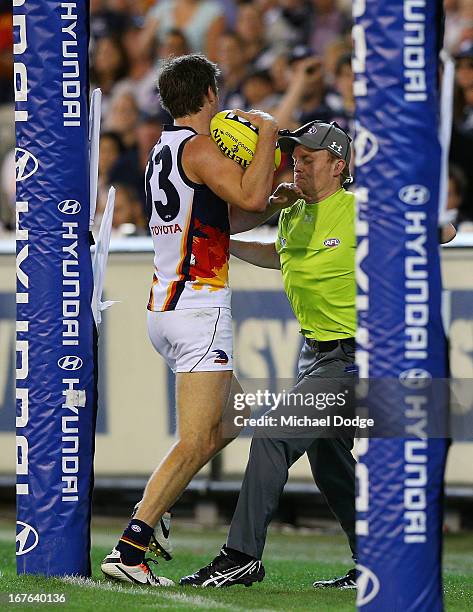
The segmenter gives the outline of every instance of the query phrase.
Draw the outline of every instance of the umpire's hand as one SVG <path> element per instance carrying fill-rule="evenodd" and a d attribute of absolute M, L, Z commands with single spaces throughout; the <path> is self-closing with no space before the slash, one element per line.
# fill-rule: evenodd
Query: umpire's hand
<path fill-rule="evenodd" d="M 290 207 L 297 201 L 303 197 L 302 191 L 293 183 L 281 183 L 270 197 L 269 200 L 270 204 L 277 206 L 281 209 Z"/>

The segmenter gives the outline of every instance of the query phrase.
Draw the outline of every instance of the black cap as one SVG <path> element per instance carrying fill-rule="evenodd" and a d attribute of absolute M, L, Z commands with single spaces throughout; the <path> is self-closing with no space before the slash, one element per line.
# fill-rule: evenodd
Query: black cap
<path fill-rule="evenodd" d="M 320 121 L 313 121 L 306 124 L 293 132 L 285 131 L 281 131 L 278 141 L 281 149 L 284 153 L 292 154 L 295 146 L 301 145 L 313 150 L 327 150 L 335 156 L 345 161 L 348 169 L 351 157 L 351 137 L 334 122 L 328 123 Z"/>

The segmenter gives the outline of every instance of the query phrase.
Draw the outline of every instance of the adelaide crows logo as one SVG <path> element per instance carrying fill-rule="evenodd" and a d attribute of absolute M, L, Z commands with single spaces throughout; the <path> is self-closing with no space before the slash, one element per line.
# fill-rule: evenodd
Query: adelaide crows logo
<path fill-rule="evenodd" d="M 214 358 L 214 363 L 222 364 L 224 365 L 228 363 L 228 357 L 225 351 L 219 349 L 217 350 L 211 351 L 217 355 L 215 359 Z"/>

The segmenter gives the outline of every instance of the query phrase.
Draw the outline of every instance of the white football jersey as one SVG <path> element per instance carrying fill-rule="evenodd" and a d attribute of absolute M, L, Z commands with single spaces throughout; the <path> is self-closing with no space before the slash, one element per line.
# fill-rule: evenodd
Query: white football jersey
<path fill-rule="evenodd" d="M 194 183 L 185 175 L 182 164 L 182 154 L 185 143 L 197 133 L 192 128 L 170 125 L 166 125 L 159 140 L 151 152 L 145 175 L 146 206 L 155 253 L 154 262 L 155 269 L 148 307 L 152 311 L 165 311 L 188 308 L 215 307 L 230 307 L 231 293 L 228 282 L 229 238 L 228 205 L 205 185 Z"/>

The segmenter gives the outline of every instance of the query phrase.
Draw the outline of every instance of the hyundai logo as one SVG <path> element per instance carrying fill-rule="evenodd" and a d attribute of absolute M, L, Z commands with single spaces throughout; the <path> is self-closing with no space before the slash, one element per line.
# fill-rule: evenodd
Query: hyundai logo
<path fill-rule="evenodd" d="M 401 188 L 398 195 L 400 200 L 406 204 L 415 206 L 420 205 L 424 205 L 429 201 L 430 197 L 430 192 L 428 188 L 422 185 L 416 184 L 408 185 Z"/>
<path fill-rule="evenodd" d="M 380 589 L 380 582 L 376 574 L 368 568 L 360 564 L 356 564 L 356 568 L 358 572 L 357 581 L 357 594 L 356 605 L 361 606 L 365 605 L 372 601 L 377 595 Z"/>
<path fill-rule="evenodd" d="M 59 211 L 67 215 L 73 215 L 79 213 L 81 209 L 81 205 L 79 201 L 75 200 L 62 200 L 58 205 Z"/>
<path fill-rule="evenodd" d="M 356 134 L 354 142 L 355 156 L 355 162 L 357 167 L 360 167 L 371 161 L 377 154 L 379 149 L 378 141 L 375 135 L 359 124 L 356 125 Z"/>
<path fill-rule="evenodd" d="M 34 549 L 37 545 L 39 541 L 39 536 L 37 532 L 33 527 L 28 524 L 21 521 L 17 521 L 17 526 L 16 545 L 17 543 L 16 555 L 19 556 L 27 553 Z"/>
<path fill-rule="evenodd" d="M 58 360 L 58 364 L 62 369 L 67 370 L 77 370 L 81 368 L 83 364 L 81 357 L 67 355 Z"/>
<path fill-rule="evenodd" d="M 431 383 L 432 377 L 431 373 L 424 369 L 420 368 L 412 368 L 404 371 L 399 374 L 399 379 L 404 387 L 411 389 L 422 389 L 428 387 Z"/>
<path fill-rule="evenodd" d="M 28 151 L 22 148 L 18 147 L 15 150 L 16 179 L 19 182 L 24 180 L 30 177 L 37 171 L 39 163 L 35 156 Z"/>

